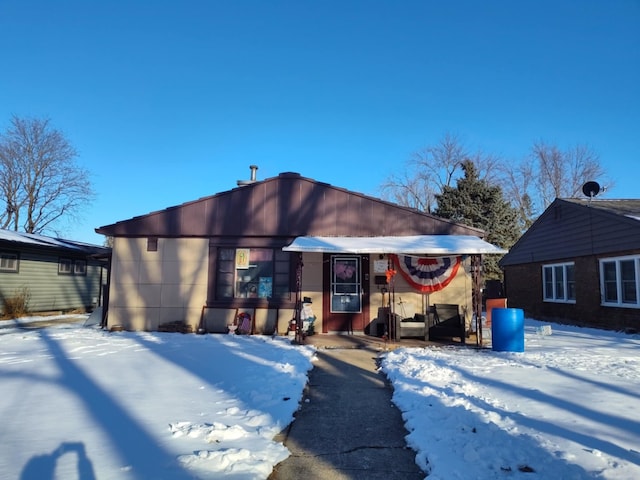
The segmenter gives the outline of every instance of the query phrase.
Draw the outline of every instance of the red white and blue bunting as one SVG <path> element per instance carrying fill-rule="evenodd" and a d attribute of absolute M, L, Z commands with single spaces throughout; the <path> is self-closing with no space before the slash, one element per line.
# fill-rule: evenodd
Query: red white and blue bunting
<path fill-rule="evenodd" d="M 404 279 L 415 289 L 423 293 L 427 293 L 439 291 L 445 288 L 455 277 L 462 262 L 464 256 L 432 257 L 420 257 L 405 255 L 399 255 L 391 254 L 390 256 L 394 264 L 401 274 Z"/>

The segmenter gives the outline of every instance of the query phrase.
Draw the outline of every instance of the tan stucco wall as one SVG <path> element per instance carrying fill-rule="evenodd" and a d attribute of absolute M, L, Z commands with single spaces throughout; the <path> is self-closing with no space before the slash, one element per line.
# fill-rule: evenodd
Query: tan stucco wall
<path fill-rule="evenodd" d="M 301 298 L 308 297 L 312 300 L 311 307 L 316 318 L 314 325 L 315 332 L 322 332 L 323 318 L 322 299 L 323 301 L 323 253 L 304 253 L 303 258 L 302 283 L 302 291 Z"/>
<path fill-rule="evenodd" d="M 457 304 L 460 308 L 460 313 L 464 315 L 468 328 L 473 314 L 472 303 L 472 286 L 471 275 L 468 273 L 470 268 L 470 257 L 466 257 L 459 269 L 454 279 L 442 290 L 428 294 L 424 294 L 414 291 L 398 272 L 395 277 L 395 301 L 394 306 L 395 312 L 405 318 L 411 317 L 416 313 L 425 313 L 428 306 L 436 304 Z"/>
<path fill-rule="evenodd" d="M 208 271 L 208 239 L 191 239 L 183 238 L 173 239 L 159 238 L 157 251 L 147 252 L 147 238 L 114 238 L 108 320 L 108 325 L 122 325 L 125 329 L 138 330 L 156 330 L 161 323 L 179 320 L 184 321 L 196 329 L 200 320 L 202 307 L 206 302 Z"/>
<path fill-rule="evenodd" d="M 427 311 L 427 307 L 436 303 L 448 303 L 460 305 L 460 312 L 465 315 L 467 326 L 470 326 L 472 315 L 472 284 L 469 272 L 470 262 L 470 257 L 466 257 L 454 278 L 443 290 L 429 294 L 424 294 L 417 292 L 397 273 L 394 280 L 394 311 L 401 316 L 411 317 L 416 313 L 423 313 Z M 305 253 L 303 257 L 302 296 L 311 297 L 313 302 L 312 306 L 316 319 L 315 328 L 316 332 L 321 332 L 323 324 L 322 307 L 322 287 L 323 253 Z M 378 312 L 378 308 L 389 305 L 390 299 L 389 293 L 382 294 L 382 288 L 387 286 L 375 284 L 375 276 L 380 274 L 374 272 L 374 260 L 378 259 L 378 255 L 370 255 L 369 282 L 370 322 L 375 321 Z M 370 333 L 375 334 L 375 330 Z"/>
<path fill-rule="evenodd" d="M 206 302 L 208 275 L 208 239 L 174 239 L 159 238 L 157 252 L 147 252 L 147 238 L 115 238 L 113 252 L 108 322 L 109 326 L 120 325 L 129 330 L 156 330 L 160 324 L 178 320 L 184 321 L 196 330 L 199 324 L 203 306 Z M 395 278 L 394 311 L 402 316 L 411 317 L 415 313 L 425 313 L 427 306 L 436 303 L 453 303 L 461 306 L 461 312 L 467 311 L 466 318 L 468 325 L 472 315 L 472 290 L 471 279 L 468 273 L 470 260 L 467 258 L 453 281 L 442 291 L 426 295 L 414 291 L 398 273 Z M 322 291 L 323 253 L 305 253 L 303 257 L 302 296 L 311 298 L 313 311 L 316 317 L 315 332 L 321 332 L 323 326 Z M 242 309 L 252 314 L 254 319 L 254 330 L 258 333 L 271 334 L 276 326 L 278 334 L 286 334 L 289 321 L 296 315 L 292 309 L 280 309 L 276 312 L 263 309 Z M 379 307 L 388 306 L 389 294 L 383 296 L 380 285 L 376 285 L 373 264 L 374 256 L 370 255 L 369 291 L 370 295 L 370 323 L 375 321 Z M 212 309 L 205 310 L 206 327 L 209 331 L 222 333 L 235 316 L 235 309 Z"/>

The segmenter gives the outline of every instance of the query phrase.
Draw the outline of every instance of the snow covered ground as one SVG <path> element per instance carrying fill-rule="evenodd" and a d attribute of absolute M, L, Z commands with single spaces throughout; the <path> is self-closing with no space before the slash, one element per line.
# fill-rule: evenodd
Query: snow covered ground
<path fill-rule="evenodd" d="M 417 453 L 417 464 L 430 473 L 429 480 L 516 478 L 567 479 L 640 479 L 640 337 L 599 330 L 546 324 L 527 319 L 525 323 L 525 352 L 516 353 L 454 348 L 399 349 L 385 355 L 382 367 L 394 384 L 394 402 L 402 411 L 409 434 L 408 443 Z M 550 327 L 551 336 L 540 334 L 546 330 Z"/>
<path fill-rule="evenodd" d="M 255 479 L 267 477 L 275 464 L 289 456 L 288 450 L 272 438 L 292 421 L 303 391 L 314 350 L 310 347 L 293 347 L 287 339 L 222 335 L 186 335 L 167 333 L 110 333 L 77 325 L 59 325 L 38 330 L 0 328 L 0 479 L 172 479 L 205 478 Z"/>
<path fill-rule="evenodd" d="M 16 321 L 0 322 L 0 479 L 178 479 L 195 478 L 266 479 L 273 466 L 290 455 L 285 447 L 271 439 L 293 419 L 315 353 L 311 347 L 292 346 L 286 338 L 130 332 L 109 333 L 79 324 L 56 325 L 36 330 L 21 329 Z M 551 335 L 540 335 L 538 322 L 526 320 L 525 353 L 509 353 L 451 347 L 403 348 L 385 354 L 381 367 L 394 383 L 394 401 L 402 411 L 409 431 L 408 442 L 417 453 L 417 463 L 430 474 L 429 479 L 536 479 L 640 479 L 640 336 L 554 325 Z M 21 320 L 21 324 L 36 322 L 38 318 Z"/>

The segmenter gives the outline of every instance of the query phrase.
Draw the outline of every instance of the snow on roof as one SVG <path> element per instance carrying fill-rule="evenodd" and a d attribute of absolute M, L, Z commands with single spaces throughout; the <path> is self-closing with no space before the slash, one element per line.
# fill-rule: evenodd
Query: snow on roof
<path fill-rule="evenodd" d="M 0 229 L 0 240 L 5 241 L 44 247 L 50 247 L 77 250 L 81 252 L 85 252 L 90 250 L 103 249 L 102 247 L 85 243 L 44 236 L 42 235 Z"/>
<path fill-rule="evenodd" d="M 433 255 L 466 254 L 503 254 L 508 252 L 477 237 L 466 235 L 415 235 L 411 236 L 350 237 L 318 237 L 310 236 L 298 237 L 289 245 L 283 248 L 284 251 L 308 252 L 345 253 L 359 254 L 372 253 L 387 253 Z"/>

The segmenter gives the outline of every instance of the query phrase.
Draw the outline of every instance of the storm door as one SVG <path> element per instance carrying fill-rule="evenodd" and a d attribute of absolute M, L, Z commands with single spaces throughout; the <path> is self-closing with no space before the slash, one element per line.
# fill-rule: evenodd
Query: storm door
<path fill-rule="evenodd" d="M 334 332 L 345 332 L 362 331 L 364 327 L 364 317 L 368 310 L 367 282 L 368 278 L 368 257 L 357 255 L 325 255 L 325 263 L 329 268 L 325 268 L 325 288 L 324 315 L 326 320 L 323 324 L 323 332 L 327 333 Z"/>

